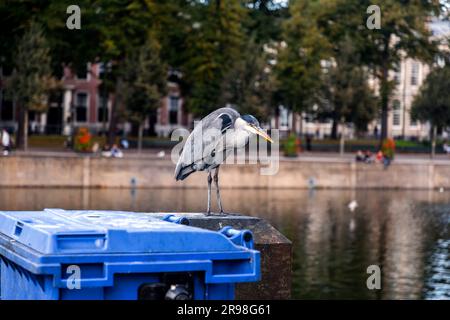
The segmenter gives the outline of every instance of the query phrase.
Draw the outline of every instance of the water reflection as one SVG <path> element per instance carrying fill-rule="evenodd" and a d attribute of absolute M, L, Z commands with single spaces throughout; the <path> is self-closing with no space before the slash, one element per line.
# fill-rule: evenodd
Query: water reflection
<path fill-rule="evenodd" d="M 266 218 L 294 243 L 293 298 L 423 299 L 450 299 L 450 268 L 449 257 L 450 235 L 449 229 L 450 215 L 450 194 L 430 191 L 318 190 L 313 192 L 306 190 L 223 190 L 223 201 L 227 210 Z M 203 211 L 206 203 L 206 191 L 194 189 L 161 190 L 93 189 L 0 189 L 0 209 L 5 210 L 41 210 L 45 208 L 130 210 L 137 211 Z M 367 290 L 367 267 L 373 264 L 379 265 L 382 270 L 382 290 Z M 355 199 L 359 205 L 353 213 L 348 209 L 348 203 Z"/>

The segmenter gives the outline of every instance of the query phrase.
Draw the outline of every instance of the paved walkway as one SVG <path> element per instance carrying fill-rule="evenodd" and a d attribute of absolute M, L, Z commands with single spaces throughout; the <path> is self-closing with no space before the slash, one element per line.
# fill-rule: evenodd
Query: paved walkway
<path fill-rule="evenodd" d="M 345 153 L 342 157 L 339 153 L 319 152 L 303 152 L 296 158 L 288 158 L 284 157 L 280 154 L 282 160 L 287 161 L 301 161 L 333 162 L 347 162 L 354 161 L 355 154 L 349 153 Z M 429 154 L 396 154 L 395 158 L 395 162 L 402 163 L 437 163 L 450 164 L 450 155 L 440 154 L 436 155 L 434 159 L 431 159 Z M 10 155 L 15 156 L 28 156 L 73 157 L 100 156 L 98 155 L 78 153 L 69 150 L 58 150 L 34 149 L 32 148 L 27 151 L 15 151 Z M 124 157 L 129 158 L 160 158 L 169 159 L 171 150 L 149 149 L 145 149 L 140 153 L 135 150 L 124 150 Z"/>

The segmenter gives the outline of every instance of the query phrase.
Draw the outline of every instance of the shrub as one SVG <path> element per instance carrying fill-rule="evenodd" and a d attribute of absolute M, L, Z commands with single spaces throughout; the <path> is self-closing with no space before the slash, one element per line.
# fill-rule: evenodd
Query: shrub
<path fill-rule="evenodd" d="M 283 151 L 285 156 L 290 157 L 296 157 L 298 156 L 299 148 L 299 141 L 295 134 L 291 134 L 285 141 L 283 145 Z"/>
<path fill-rule="evenodd" d="M 383 141 L 382 148 L 383 155 L 391 159 L 395 158 L 394 157 L 395 151 L 395 143 L 394 139 L 390 138 L 388 138 Z"/>
<path fill-rule="evenodd" d="M 79 128 L 77 135 L 75 137 L 74 150 L 80 152 L 89 152 L 91 151 L 92 143 L 92 137 L 87 128 L 81 127 L 83 128 Z"/>

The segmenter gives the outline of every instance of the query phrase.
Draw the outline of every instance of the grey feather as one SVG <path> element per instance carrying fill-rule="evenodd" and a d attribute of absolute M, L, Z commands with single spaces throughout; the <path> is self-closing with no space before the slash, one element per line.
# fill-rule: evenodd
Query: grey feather
<path fill-rule="evenodd" d="M 195 171 L 202 171 L 211 168 L 217 167 L 221 163 L 214 163 L 213 159 L 217 146 L 221 144 L 221 140 L 228 129 L 233 129 L 235 120 L 241 116 L 236 110 L 229 108 L 219 108 L 205 117 L 197 124 L 192 132 L 187 139 L 175 169 L 175 176 L 176 180 L 182 180 Z"/>

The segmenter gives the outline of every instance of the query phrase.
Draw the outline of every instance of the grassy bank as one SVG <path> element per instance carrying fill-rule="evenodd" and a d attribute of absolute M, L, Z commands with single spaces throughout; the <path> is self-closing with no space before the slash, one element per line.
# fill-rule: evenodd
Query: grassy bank
<path fill-rule="evenodd" d="M 38 148 L 54 150 L 64 150 L 66 137 L 58 135 L 31 135 L 29 138 L 29 146 L 32 148 Z M 404 153 L 429 153 L 431 147 L 430 142 L 426 141 L 422 142 L 418 141 L 400 140 L 395 140 L 397 152 Z M 345 152 L 355 152 L 358 150 L 371 150 L 375 152 L 378 148 L 379 144 L 379 140 L 373 139 L 354 139 L 345 141 Z M 311 140 L 312 151 L 329 152 L 339 152 L 339 141 L 329 139 Z M 143 148 L 172 148 L 176 143 L 168 138 L 156 137 L 143 137 Z M 105 136 L 92 136 L 94 144 L 96 142 L 101 146 L 105 144 L 106 140 Z M 129 137 L 130 147 L 134 149 L 137 145 L 137 137 Z M 436 153 L 443 153 L 442 147 L 443 141 L 437 142 Z M 301 143 L 302 150 L 306 150 L 306 140 L 302 138 Z M 283 145 L 284 141 L 283 139 L 280 144 Z M 119 138 L 116 139 L 118 143 Z"/>

